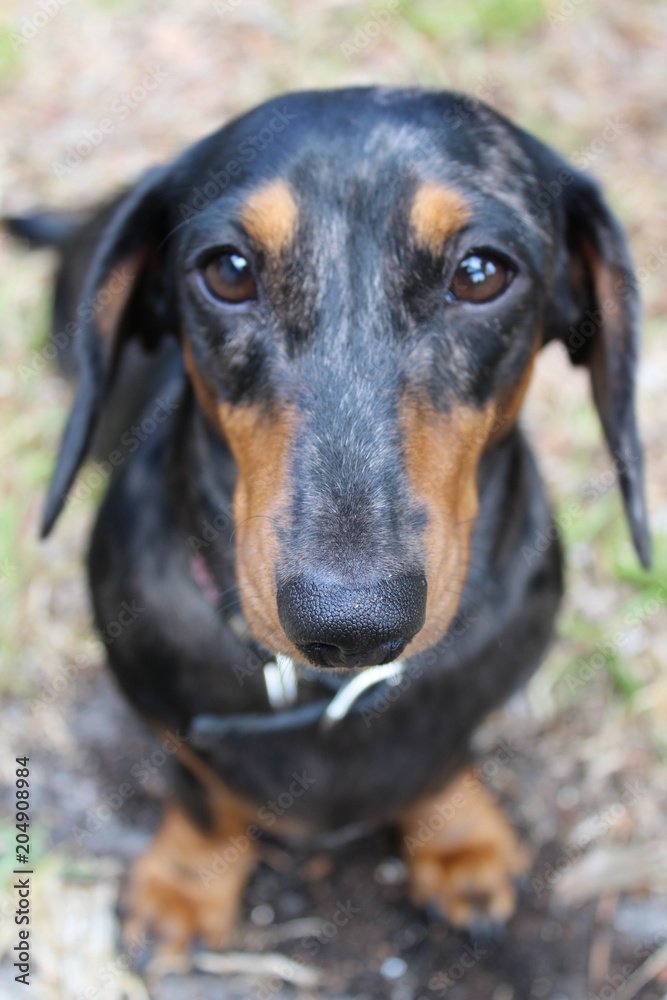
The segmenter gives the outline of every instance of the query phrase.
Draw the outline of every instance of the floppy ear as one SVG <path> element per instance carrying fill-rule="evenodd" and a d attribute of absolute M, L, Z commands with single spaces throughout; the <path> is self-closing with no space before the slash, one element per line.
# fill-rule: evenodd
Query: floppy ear
<path fill-rule="evenodd" d="M 55 470 L 46 500 L 41 529 L 42 538 L 49 533 L 63 506 L 68 492 L 90 445 L 104 399 L 111 383 L 123 343 L 130 337 L 138 335 L 147 348 L 154 346 L 166 327 L 167 311 L 160 243 L 168 231 L 164 195 L 167 168 L 156 168 L 145 175 L 133 190 L 115 204 L 92 254 L 76 309 L 77 328 L 75 338 L 79 362 L 79 373 L 76 394 L 63 437 Z"/>
<path fill-rule="evenodd" d="M 563 243 L 555 286 L 556 297 L 548 324 L 547 339 L 558 337 L 564 342 L 573 363 L 588 365 L 594 400 L 615 465 L 634 546 L 644 568 L 650 565 L 650 540 L 644 494 L 642 451 L 637 432 L 634 403 L 639 321 L 639 304 L 635 278 L 625 239 L 618 223 L 604 202 L 597 185 L 588 177 L 570 170 L 567 174 L 574 179 L 563 188 L 560 198 Z"/>

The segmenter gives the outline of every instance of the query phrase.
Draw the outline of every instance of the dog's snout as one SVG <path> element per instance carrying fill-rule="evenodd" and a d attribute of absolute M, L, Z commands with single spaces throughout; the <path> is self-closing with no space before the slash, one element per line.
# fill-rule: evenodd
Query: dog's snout
<path fill-rule="evenodd" d="M 298 578 L 279 585 L 277 595 L 278 614 L 285 634 L 307 659 L 318 666 L 333 667 L 361 667 L 391 662 L 398 658 L 408 643 L 424 625 L 427 588 L 426 578 L 420 574 L 401 574 L 387 578 L 372 585 L 354 588 L 335 583 L 318 582 L 312 579 Z"/>

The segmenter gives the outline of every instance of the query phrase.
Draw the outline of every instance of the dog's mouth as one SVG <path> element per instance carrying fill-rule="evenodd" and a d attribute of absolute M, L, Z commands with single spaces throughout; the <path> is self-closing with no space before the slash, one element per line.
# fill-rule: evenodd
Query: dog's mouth
<path fill-rule="evenodd" d="M 383 642 L 368 649 L 347 648 L 330 643 L 317 643 L 298 644 L 297 647 L 308 663 L 317 665 L 318 669 L 339 672 L 343 671 L 347 674 L 351 670 L 357 670 L 390 664 L 399 659 L 409 640 L 408 636 Z"/>
<path fill-rule="evenodd" d="M 345 643 L 341 642 L 340 628 L 332 634 L 330 625 L 326 638 L 337 638 L 337 642 L 291 642 L 302 657 L 293 657 L 280 652 L 270 653 L 253 639 L 251 631 L 242 613 L 237 608 L 231 615 L 225 615 L 226 624 L 243 643 L 255 643 L 260 654 L 263 648 L 266 661 L 262 668 L 268 706 L 276 717 L 278 729 L 289 724 L 293 715 L 296 727 L 317 720 L 322 729 L 329 729 L 343 720 L 366 693 L 382 684 L 393 687 L 399 684 L 406 668 L 406 661 L 400 658 L 412 636 L 388 636 L 386 627 L 381 642 L 364 643 L 364 634 L 357 636 L 352 629 L 344 633 Z M 193 736 L 201 745 L 218 742 L 227 733 L 252 731 L 254 716 L 240 720 L 203 714 L 193 721 Z M 209 604 L 224 614 L 220 592 L 208 566 L 200 555 L 192 555 L 190 562 L 191 575 Z M 328 697 L 317 704 L 300 704 L 300 681 L 307 687 L 315 683 L 326 691 Z M 425 599 L 426 581 L 422 578 L 409 578 L 408 585 L 420 596 L 423 589 Z M 382 624 L 393 623 L 396 617 L 395 609 L 384 605 Z M 357 593 L 350 598 L 353 610 L 358 610 L 364 595 Z M 418 607 L 413 617 L 418 627 L 423 620 L 423 610 Z M 264 717 L 257 724 L 262 731 L 272 726 Z M 400 624 L 405 625 L 405 611 L 401 608 Z M 405 580 L 399 578 L 401 590 L 405 590 Z"/>
<path fill-rule="evenodd" d="M 343 673 L 339 670 L 329 670 L 325 668 L 314 668 L 295 663 L 293 659 L 282 654 L 276 654 L 275 660 L 268 662 L 263 669 L 269 703 L 276 711 L 297 704 L 299 676 L 314 673 L 319 677 L 329 677 L 335 694 L 323 717 L 327 724 L 331 725 L 345 717 L 350 709 L 366 690 L 384 681 L 391 686 L 397 684 L 405 670 L 405 662 L 398 659 L 388 663 L 360 668 L 353 673 L 347 670 Z"/>

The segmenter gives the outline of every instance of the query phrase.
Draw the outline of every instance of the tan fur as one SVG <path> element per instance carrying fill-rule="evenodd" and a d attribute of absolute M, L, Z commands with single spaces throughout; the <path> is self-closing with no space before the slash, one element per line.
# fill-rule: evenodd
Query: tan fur
<path fill-rule="evenodd" d="M 134 288 L 135 280 L 145 261 L 148 253 L 147 248 L 143 248 L 132 256 L 115 267 L 95 294 L 93 305 L 98 332 L 105 342 L 111 342 L 117 332 L 121 316 Z"/>
<path fill-rule="evenodd" d="M 209 810 L 214 820 L 214 829 L 224 829 L 227 815 L 241 817 L 245 826 L 255 825 L 263 829 L 270 829 L 275 833 L 285 837 L 303 835 L 307 832 L 308 828 L 304 822 L 289 816 L 276 817 L 273 813 L 270 826 L 266 825 L 258 814 L 257 804 L 231 791 L 218 775 L 208 766 L 200 756 L 182 742 L 176 747 L 176 754 L 179 759 L 192 773 L 207 790 L 208 796 L 207 801 Z"/>
<path fill-rule="evenodd" d="M 289 187 L 284 181 L 275 180 L 259 188 L 250 194 L 243 207 L 241 217 L 244 226 L 251 238 L 269 253 L 276 255 L 292 242 L 297 220 L 297 206 Z"/>
<path fill-rule="evenodd" d="M 215 397 L 206 384 L 196 364 L 190 343 L 186 335 L 183 335 L 183 350 L 184 364 L 198 401 L 209 422 L 214 429 L 219 430 L 219 424 Z"/>
<path fill-rule="evenodd" d="M 400 819 L 413 901 L 418 905 L 435 904 L 452 925 L 463 928 L 473 927 L 477 921 L 505 922 L 513 912 L 516 900 L 513 879 L 527 870 L 528 856 L 500 809 L 471 770 L 461 775 L 439 795 L 423 800 L 406 811 Z"/>
<path fill-rule="evenodd" d="M 287 640 L 280 625 L 277 612 L 275 572 L 279 554 L 277 530 L 287 502 L 288 480 L 287 458 L 293 434 L 293 414 L 284 406 L 279 413 L 268 413 L 258 407 L 245 405 L 236 406 L 222 402 L 217 405 L 218 424 L 228 443 L 238 467 L 238 477 L 234 497 L 234 512 L 237 580 L 243 613 L 255 638 L 269 649 L 299 657 L 298 653 Z"/>
<path fill-rule="evenodd" d="M 125 940 L 130 943 L 144 935 L 157 937 L 157 954 L 182 954 L 194 938 L 200 936 L 209 948 L 216 949 L 228 944 L 233 931 L 246 883 L 260 857 L 256 841 L 246 836 L 247 818 L 243 810 L 235 811 L 231 804 L 210 834 L 201 833 L 176 803 L 171 803 L 167 808 L 162 824 L 150 847 L 136 863 L 132 871 L 125 901 L 129 914 L 123 929 Z"/>
<path fill-rule="evenodd" d="M 429 250 L 434 254 L 438 253 L 447 239 L 456 233 L 467 223 L 471 216 L 471 211 L 462 195 L 456 191 L 440 184 L 428 182 L 418 188 L 413 199 L 410 214 L 410 223 L 417 245 Z"/>
<path fill-rule="evenodd" d="M 203 833 L 173 800 L 167 805 L 161 826 L 148 849 L 134 864 L 124 900 L 128 915 L 123 926 L 123 936 L 129 944 L 145 934 L 156 938 L 156 954 L 177 955 L 183 953 L 195 938 L 201 937 L 208 947 L 216 949 L 228 944 L 233 933 L 246 884 L 261 856 L 258 830 L 267 829 L 282 836 L 301 835 L 306 831 L 305 825 L 288 817 L 275 817 L 271 824 L 262 821 L 257 805 L 233 793 L 205 762 L 182 741 L 174 752 L 206 789 L 206 802 L 211 821 L 211 829 Z M 156 729 L 172 739 L 171 735 L 156 724 Z"/>
<path fill-rule="evenodd" d="M 490 437 L 489 444 L 491 445 L 502 439 L 511 429 L 515 423 L 524 400 L 532 375 L 539 345 L 536 344 L 535 350 L 530 361 L 516 385 L 512 387 L 497 400 L 496 407 L 496 416 L 492 433 Z"/>
<path fill-rule="evenodd" d="M 528 386 L 533 364 L 532 360 L 515 388 L 480 411 L 460 405 L 449 413 L 437 413 L 429 403 L 409 397 L 402 404 L 400 421 L 407 472 L 414 501 L 427 507 L 428 521 L 423 540 L 428 588 L 425 625 L 405 651 L 411 657 L 432 647 L 444 635 L 457 607 L 466 576 L 471 534 L 478 508 L 477 467 L 483 451 L 505 435 L 513 424 Z M 277 616 L 275 570 L 280 550 L 276 530 L 287 500 L 288 487 L 286 461 L 293 433 L 293 414 L 283 408 L 279 418 L 254 406 L 234 406 L 214 400 L 195 366 L 187 340 L 184 349 L 186 365 L 202 408 L 215 428 L 227 440 L 239 468 L 234 504 L 237 579 L 244 615 L 256 639 L 268 648 L 300 660 L 300 653 L 285 636 Z"/>
<path fill-rule="evenodd" d="M 401 415 L 402 435 L 407 471 L 414 500 L 427 507 L 428 521 L 423 540 L 428 588 L 425 625 L 406 649 L 406 658 L 429 649 L 444 635 L 457 607 L 467 571 L 470 538 L 478 508 L 476 476 L 479 459 L 488 442 L 495 417 L 495 407 L 492 403 L 482 411 L 460 406 L 448 413 L 437 413 L 428 403 L 408 399 L 403 403 Z"/>
<path fill-rule="evenodd" d="M 226 441 L 239 468 L 234 498 L 234 511 L 237 583 L 244 617 L 255 638 L 267 648 L 298 659 L 301 655 L 284 634 L 277 615 L 275 572 L 279 549 L 276 531 L 286 500 L 288 486 L 286 460 L 293 431 L 292 413 L 284 407 L 278 415 L 255 406 L 235 405 L 215 400 L 196 366 L 188 340 L 184 337 L 184 352 L 185 364 L 198 400 L 211 425 Z"/>

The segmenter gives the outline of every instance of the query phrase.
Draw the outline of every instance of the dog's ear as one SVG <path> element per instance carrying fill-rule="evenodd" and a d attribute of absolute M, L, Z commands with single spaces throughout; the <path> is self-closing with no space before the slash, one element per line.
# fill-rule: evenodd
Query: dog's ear
<path fill-rule="evenodd" d="M 55 470 L 46 500 L 41 529 L 42 538 L 49 533 L 63 506 L 68 492 L 90 445 L 102 404 L 110 386 L 123 344 L 130 337 L 137 336 L 149 350 L 166 330 L 168 312 L 161 243 L 168 233 L 164 189 L 167 182 L 167 168 L 156 168 L 145 175 L 131 191 L 105 210 L 106 219 L 95 241 L 81 286 L 82 290 L 75 307 L 76 325 L 75 341 L 79 361 L 76 394 L 63 437 Z"/>
<path fill-rule="evenodd" d="M 564 342 L 573 363 L 588 365 L 594 400 L 615 465 L 634 546 L 644 567 L 650 566 L 650 540 L 644 494 L 642 451 L 637 432 L 634 401 L 639 323 L 639 304 L 635 277 L 624 236 L 618 223 L 606 205 L 595 182 L 583 174 L 569 170 L 563 176 L 570 182 L 563 185 L 556 206 L 560 213 L 561 240 L 554 284 L 554 298 L 547 318 L 546 339 L 559 338 Z"/>

